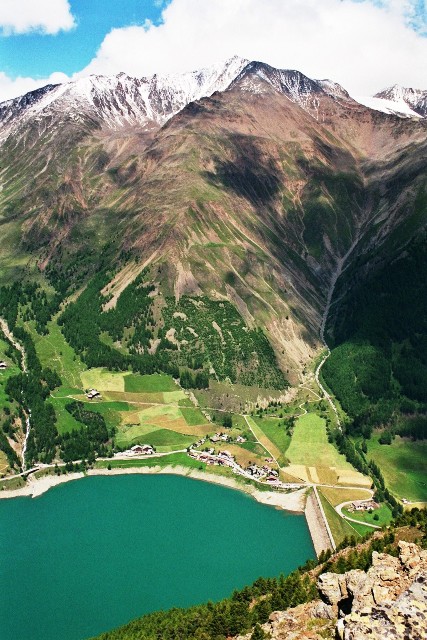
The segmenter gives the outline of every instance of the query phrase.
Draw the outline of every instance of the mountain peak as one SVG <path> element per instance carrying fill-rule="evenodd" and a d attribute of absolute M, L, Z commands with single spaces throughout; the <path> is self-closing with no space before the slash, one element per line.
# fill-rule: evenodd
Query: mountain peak
<path fill-rule="evenodd" d="M 324 91 L 329 95 L 335 98 L 338 98 L 346 100 L 350 100 L 351 98 L 349 94 L 340 84 L 329 79 L 325 79 L 321 80 L 316 80 L 316 83 L 321 86 Z"/>
<path fill-rule="evenodd" d="M 427 117 L 427 91 L 410 88 L 406 88 L 399 85 L 395 84 L 377 93 L 372 97 L 365 98 L 360 97 L 354 98 L 359 102 L 373 109 L 387 113 L 394 114 L 403 117 Z"/>

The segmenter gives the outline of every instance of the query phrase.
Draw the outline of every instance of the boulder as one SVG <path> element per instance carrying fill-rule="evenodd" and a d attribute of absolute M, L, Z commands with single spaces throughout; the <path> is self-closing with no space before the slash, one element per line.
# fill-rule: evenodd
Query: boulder
<path fill-rule="evenodd" d="M 325 573 L 319 576 L 317 583 L 318 589 L 323 600 L 328 604 L 333 605 L 337 605 L 338 603 L 343 597 L 340 584 L 340 575 L 328 572 L 330 573 Z"/>
<path fill-rule="evenodd" d="M 313 618 L 333 620 L 336 616 L 334 608 L 332 605 L 329 605 L 322 601 L 318 601 L 312 608 L 311 614 Z"/>

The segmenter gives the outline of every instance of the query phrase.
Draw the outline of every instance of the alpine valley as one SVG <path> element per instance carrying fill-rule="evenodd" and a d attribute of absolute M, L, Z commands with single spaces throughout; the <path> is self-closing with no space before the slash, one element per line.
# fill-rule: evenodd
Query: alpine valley
<path fill-rule="evenodd" d="M 0 495 L 37 495 L 38 487 L 66 479 L 66 473 L 108 473 L 120 468 L 166 469 L 237 486 L 266 502 L 305 511 L 317 555 L 355 541 L 402 515 L 405 505 L 424 506 L 427 501 L 426 455 L 427 417 L 427 91 L 393 86 L 371 97 L 354 98 L 335 81 L 310 79 L 301 73 L 235 57 L 222 64 L 190 73 L 143 78 L 94 76 L 59 85 L 50 85 L 0 105 Z M 305 582 L 301 597 L 286 606 L 301 604 L 312 593 Z M 222 630 L 199 639 L 232 636 Z M 247 621 L 234 628 L 234 634 L 248 631 Z M 250 622 L 265 622 L 273 608 Z"/>

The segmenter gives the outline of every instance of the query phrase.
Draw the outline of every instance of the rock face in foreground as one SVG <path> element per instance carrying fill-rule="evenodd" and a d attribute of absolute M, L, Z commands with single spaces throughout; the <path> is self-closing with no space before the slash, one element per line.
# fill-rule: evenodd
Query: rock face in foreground
<path fill-rule="evenodd" d="M 341 575 L 332 573 L 321 574 L 318 581 L 320 600 L 283 612 L 273 612 L 268 623 L 263 626 L 265 632 L 274 640 L 320 640 L 324 638 L 337 638 L 341 640 L 425 640 L 427 636 L 427 550 L 421 550 L 416 544 L 400 541 L 398 558 L 385 554 L 374 552 L 371 567 L 366 573 L 361 570 L 353 570 Z"/>
<path fill-rule="evenodd" d="M 363 638 L 382 639 L 386 638 L 414 640 L 427 637 L 427 551 L 420 550 L 415 544 L 399 542 L 400 553 L 399 558 L 373 552 L 373 565 L 366 573 L 360 570 L 352 570 L 343 575 L 327 573 L 319 577 L 318 586 L 322 598 L 329 605 L 331 613 L 339 616 L 336 635 L 344 640 L 358 640 Z"/>

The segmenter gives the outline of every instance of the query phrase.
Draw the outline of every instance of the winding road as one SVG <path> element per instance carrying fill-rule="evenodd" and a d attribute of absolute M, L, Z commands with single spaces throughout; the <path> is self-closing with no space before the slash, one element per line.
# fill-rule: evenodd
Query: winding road
<path fill-rule="evenodd" d="M 365 522 L 349 517 L 342 513 L 342 509 L 347 505 L 351 504 L 354 501 L 345 501 L 335 507 L 336 512 L 345 520 L 359 524 L 376 529 L 381 529 L 381 526 Z M 357 502 L 369 502 L 370 499 L 366 500 L 360 500 Z"/>

